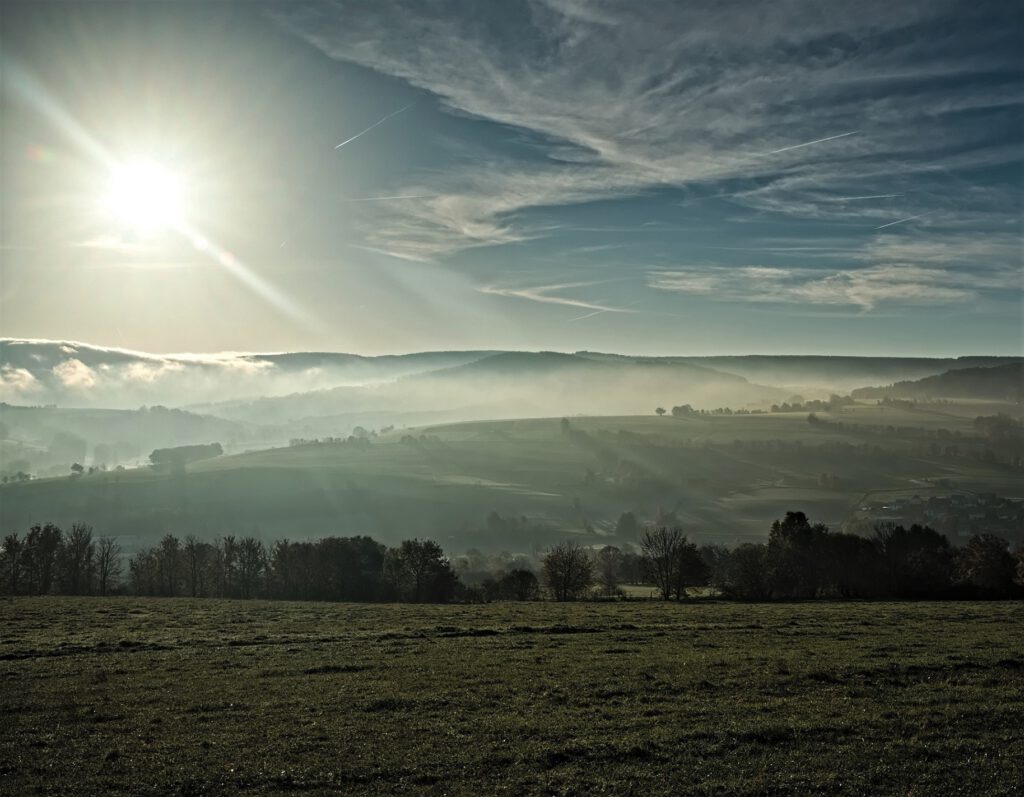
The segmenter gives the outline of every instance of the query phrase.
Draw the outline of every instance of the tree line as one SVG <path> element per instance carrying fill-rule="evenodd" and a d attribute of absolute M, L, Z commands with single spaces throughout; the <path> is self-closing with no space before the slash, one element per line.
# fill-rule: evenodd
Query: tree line
<path fill-rule="evenodd" d="M 773 523 L 766 544 L 746 543 L 731 549 L 714 545 L 698 546 L 677 527 L 666 525 L 643 528 L 637 551 L 610 546 L 595 548 L 568 541 L 553 546 L 535 560 L 517 556 L 482 570 L 481 556 L 450 559 L 435 541 L 414 539 L 389 547 L 367 536 L 322 538 L 316 541 L 279 540 L 267 547 L 258 537 L 227 535 L 213 542 L 166 534 L 158 544 L 135 553 L 124 568 L 121 549 L 112 537 L 94 537 L 91 527 L 76 522 L 67 533 L 52 524 L 33 526 L 25 536 L 7 534 L 0 549 L 0 591 L 14 595 L 133 593 L 137 595 L 341 601 L 471 602 L 549 598 L 558 601 L 621 596 L 624 583 L 651 585 L 662 600 L 686 600 L 694 588 L 711 587 L 709 593 L 743 601 L 838 599 L 911 599 L 1024 597 L 1024 549 L 1011 553 L 1007 541 L 990 534 L 975 535 L 959 549 L 929 526 L 880 524 L 871 537 L 831 531 L 800 512 L 790 512 Z"/>
<path fill-rule="evenodd" d="M 73 524 L 68 533 L 51 523 L 32 526 L 24 537 L 16 533 L 7 534 L 0 543 L 0 589 L 5 594 L 45 595 L 52 593 L 72 595 L 107 594 L 118 587 L 123 567 L 121 548 L 114 538 L 103 536 L 94 539 L 92 528 L 82 523 Z"/>

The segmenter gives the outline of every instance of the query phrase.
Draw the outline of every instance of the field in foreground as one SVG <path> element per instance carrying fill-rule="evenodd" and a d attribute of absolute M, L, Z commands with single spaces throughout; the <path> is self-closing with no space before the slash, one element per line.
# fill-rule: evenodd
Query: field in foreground
<path fill-rule="evenodd" d="M 735 605 L 726 603 L 498 604 L 483 606 L 396 606 L 127 599 L 22 598 L 0 602 L 0 791 L 5 794 L 287 793 L 456 794 L 1020 794 L 1024 768 L 1024 603 Z"/>

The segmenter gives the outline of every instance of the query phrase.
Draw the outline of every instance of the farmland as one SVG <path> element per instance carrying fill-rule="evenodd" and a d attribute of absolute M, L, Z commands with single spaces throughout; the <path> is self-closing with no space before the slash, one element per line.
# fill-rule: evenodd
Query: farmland
<path fill-rule="evenodd" d="M 367 533 L 388 543 L 412 536 L 430 536 L 455 553 L 471 547 L 525 551 L 567 534 L 589 543 L 615 541 L 615 522 L 624 511 L 647 521 L 666 511 L 698 539 L 727 543 L 763 537 L 772 520 L 795 508 L 835 527 L 850 519 L 867 494 L 884 497 L 945 494 L 956 489 L 1022 498 L 1020 471 L 970 455 L 979 446 L 971 425 L 975 415 L 1003 410 L 999 404 L 907 409 L 862 404 L 822 415 L 823 424 L 809 424 L 805 413 L 677 418 L 648 416 L 572 417 L 567 434 L 558 418 L 476 422 L 391 431 L 360 443 L 322 442 L 252 452 L 190 464 L 186 473 L 158 473 L 149 468 L 15 484 L 0 488 L 0 513 L 7 528 L 24 528 L 34 522 L 89 522 L 101 533 L 119 536 L 129 551 L 169 533 L 213 538 L 225 533 L 298 538 Z M 485 522 L 491 513 L 530 520 L 505 536 Z M 936 440 L 940 433 L 958 445 L 959 453 L 952 457 Z"/>
<path fill-rule="evenodd" d="M 0 793 L 220 794 L 224 793 L 517 794 L 1016 794 L 1024 776 L 1024 635 L 1024 606 L 1018 603 L 829 603 L 776 605 L 617 603 L 438 606 L 267 603 L 207 600 L 41 598 L 0 602 L 0 711 Z"/>

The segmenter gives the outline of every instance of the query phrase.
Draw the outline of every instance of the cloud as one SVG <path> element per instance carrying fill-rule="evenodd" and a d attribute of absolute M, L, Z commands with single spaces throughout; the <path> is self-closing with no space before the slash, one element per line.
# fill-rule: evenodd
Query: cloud
<path fill-rule="evenodd" d="M 869 228 L 927 212 L 934 228 L 970 207 L 970 197 L 955 197 L 949 174 L 936 172 L 937 163 L 950 170 L 993 166 L 1020 158 L 1020 147 L 1005 145 L 980 111 L 1008 107 L 1022 100 L 1017 81 L 984 78 L 1018 66 L 997 17 L 1012 19 L 1001 6 L 946 1 L 893 3 L 874 0 L 847 6 L 790 0 L 774 3 L 591 2 L 571 0 L 502 4 L 501 24 L 488 24 L 473 4 L 381 0 L 372 4 L 339 1 L 331 3 L 291 3 L 273 14 L 282 25 L 331 56 L 401 79 L 434 95 L 451 113 L 517 128 L 527 133 L 538 157 L 493 157 L 462 162 L 424 181 L 392 186 L 395 194 L 439 194 L 427 202 L 372 203 L 383 214 L 368 225 L 368 244 L 410 259 L 428 259 L 471 247 L 521 242 L 545 234 L 524 218 L 525 210 L 637 195 L 653 189 L 746 180 L 730 201 L 749 209 L 805 218 L 862 219 Z M 1002 210 L 985 209 L 1010 220 L 1016 211 L 1004 204 Z M 836 202 L 839 197 L 879 197 L 873 200 Z"/>
<path fill-rule="evenodd" d="M 937 305 L 976 300 L 981 290 L 1013 287 L 1013 273 L 995 271 L 980 279 L 973 275 L 948 269 L 897 263 L 833 270 L 752 266 L 734 268 L 697 266 L 651 271 L 647 275 L 647 286 L 660 291 L 708 297 L 723 301 L 856 306 L 867 312 L 882 304 L 906 305 L 911 304 Z"/>
<path fill-rule="evenodd" d="M 42 389 L 42 385 L 28 369 L 5 365 L 0 367 L 0 395 L 6 400 L 11 399 L 15 400 L 21 399 L 24 394 L 30 394 Z"/>
<path fill-rule="evenodd" d="M 66 388 L 79 389 L 87 389 L 97 385 L 97 376 L 95 371 L 80 360 L 72 357 L 53 367 L 53 373 Z"/>

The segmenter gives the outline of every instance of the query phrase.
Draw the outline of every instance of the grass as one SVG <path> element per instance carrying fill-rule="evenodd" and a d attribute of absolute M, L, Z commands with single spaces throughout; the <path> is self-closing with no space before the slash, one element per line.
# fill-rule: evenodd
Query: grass
<path fill-rule="evenodd" d="M 735 794 L 740 795 L 1019 794 L 1024 772 L 1024 604 L 1000 603 L 738 605 L 725 603 L 497 604 L 482 606 L 385 606 L 174 600 L 44 598 L 0 602 L 0 792 L 7 794 L 284 794 Z"/>

